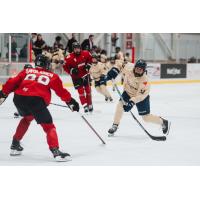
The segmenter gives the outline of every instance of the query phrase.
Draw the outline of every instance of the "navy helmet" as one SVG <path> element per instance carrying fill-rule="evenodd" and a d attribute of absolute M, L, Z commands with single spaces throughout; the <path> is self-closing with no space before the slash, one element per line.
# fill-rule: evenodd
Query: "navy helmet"
<path fill-rule="evenodd" d="M 96 53 L 93 53 L 92 56 L 92 58 L 96 58 L 98 61 L 99 57 Z"/>
<path fill-rule="evenodd" d="M 74 48 L 81 48 L 81 44 L 80 46 L 79 42 L 73 42 L 72 44 L 72 48 L 74 51 Z"/>
<path fill-rule="evenodd" d="M 145 61 L 141 59 L 137 60 L 137 62 L 135 64 L 133 71 L 136 77 L 140 77 L 143 76 L 143 75 L 146 71 L 147 64 L 146 61 Z M 143 69 L 143 73 L 141 74 L 135 72 L 135 69 L 136 67 L 142 69 Z"/>
<path fill-rule="evenodd" d="M 50 62 L 49 58 L 42 54 L 41 54 L 37 55 L 37 56 L 35 60 L 35 66 L 38 67 L 36 66 L 41 67 L 45 69 L 48 70 L 50 69 Z"/>
<path fill-rule="evenodd" d="M 80 46 L 79 42 L 73 42 L 72 45 L 73 52 L 77 55 L 80 55 L 81 50 L 81 45 Z M 80 50 L 76 51 L 78 50 L 75 51 L 75 47 L 76 48 L 80 49 Z"/>
<path fill-rule="evenodd" d="M 147 65 L 147 64 L 144 60 L 141 59 L 137 60 L 137 61 L 135 65 L 135 67 L 138 67 L 144 70 L 145 72 Z"/>

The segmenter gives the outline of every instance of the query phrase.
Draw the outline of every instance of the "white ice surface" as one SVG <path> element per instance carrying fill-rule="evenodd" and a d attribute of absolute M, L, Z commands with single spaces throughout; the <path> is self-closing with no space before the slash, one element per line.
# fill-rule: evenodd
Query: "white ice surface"
<path fill-rule="evenodd" d="M 24 148 L 23 155 L 19 157 L 9 157 L 12 136 L 20 119 L 14 119 L 13 116 L 15 109 L 12 99 L 13 95 L 9 96 L 5 103 L 1 105 L 0 110 L 0 165 L 38 165 L 42 166 L 51 165 L 62 165 L 73 166 L 77 165 L 84 166 L 103 165 L 107 166 L 114 165 L 171 165 L 200 165 L 200 84 L 170 84 L 168 85 L 152 85 L 151 90 L 151 113 L 156 114 L 170 120 L 172 124 L 170 134 L 165 142 L 152 141 L 137 124 L 129 113 L 125 113 L 115 137 L 111 138 L 107 138 L 107 130 L 111 127 L 116 105 L 119 98 L 116 92 L 112 92 L 110 86 L 109 88 L 114 99 L 114 103 L 105 103 L 104 98 L 93 89 L 93 100 L 95 112 L 91 115 L 84 115 L 103 138 L 107 144 L 102 146 L 101 142 L 81 118 L 79 114 L 70 112 L 68 109 L 51 105 L 49 108 L 52 114 L 57 129 L 60 145 L 60 149 L 69 153 L 72 155 L 72 161 L 64 163 L 57 163 L 54 161 L 46 143 L 46 137 L 40 126 L 33 122 L 22 141 L 22 144 Z M 158 126 L 147 124 L 142 122 L 150 133 L 156 135 L 162 135 L 161 130 Z M 65 105 L 53 92 L 52 102 Z M 76 91 L 72 88 L 68 88 L 77 99 L 78 99 Z M 137 114 L 135 107 L 133 111 L 141 122 L 141 118 Z"/>

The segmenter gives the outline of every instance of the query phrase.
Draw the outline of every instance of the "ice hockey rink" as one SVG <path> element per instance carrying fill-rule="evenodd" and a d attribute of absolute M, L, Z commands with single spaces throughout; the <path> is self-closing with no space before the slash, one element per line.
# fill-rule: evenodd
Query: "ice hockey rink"
<path fill-rule="evenodd" d="M 20 119 L 13 118 L 13 113 L 16 111 L 12 100 L 13 95 L 10 95 L 0 108 L 0 122 L 1 127 L 0 142 L 0 165 L 35 165 L 44 166 L 49 165 L 86 166 L 122 166 L 143 165 L 147 166 L 156 165 L 200 165 L 200 108 L 199 104 L 200 100 L 200 83 L 186 84 L 164 84 L 158 85 L 154 83 L 151 87 L 150 99 L 151 101 L 151 113 L 159 115 L 171 121 L 171 129 L 166 141 L 154 141 L 149 138 L 137 124 L 129 113 L 125 113 L 115 137 L 111 138 L 107 136 L 107 131 L 112 124 L 115 108 L 119 98 L 117 93 L 112 91 L 111 86 L 109 89 L 114 99 L 114 103 L 106 103 L 103 96 L 99 95 L 93 87 L 93 94 L 94 114 L 84 115 L 105 141 L 107 145 L 103 145 L 100 141 L 83 120 L 78 113 L 72 113 L 66 108 L 50 105 L 49 108 L 52 114 L 57 129 L 60 145 L 60 149 L 69 153 L 72 155 L 72 161 L 59 163 L 55 162 L 47 146 L 45 134 L 40 126 L 33 122 L 30 127 L 22 142 L 24 148 L 23 155 L 18 157 L 9 157 L 12 136 Z M 161 128 L 155 125 L 146 124 L 142 122 L 146 129 L 153 135 L 162 135 Z M 52 99 L 52 103 L 64 104 L 53 92 Z M 71 86 L 67 88 L 77 100 L 78 98 L 76 91 Z M 141 118 L 137 114 L 135 107 L 132 111 L 138 118 L 141 122 Z"/>

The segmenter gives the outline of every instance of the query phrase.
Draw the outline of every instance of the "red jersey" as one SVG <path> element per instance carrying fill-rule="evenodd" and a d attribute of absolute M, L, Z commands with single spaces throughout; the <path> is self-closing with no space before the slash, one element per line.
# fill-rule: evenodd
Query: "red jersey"
<path fill-rule="evenodd" d="M 92 56 L 90 52 L 86 50 L 81 50 L 80 55 L 76 55 L 75 53 L 70 53 L 65 59 L 65 64 L 63 66 L 64 70 L 69 74 L 71 75 L 72 79 L 76 79 L 84 77 L 89 72 L 85 69 L 85 65 L 90 64 L 92 61 Z M 73 68 L 78 68 L 78 73 L 79 74 L 75 75 L 71 73 Z"/>
<path fill-rule="evenodd" d="M 51 100 L 51 89 L 55 91 L 55 92 L 63 101 L 68 102 L 71 100 L 71 94 L 64 88 L 63 87 L 62 82 L 58 75 L 50 71 L 48 71 L 42 68 L 39 67 L 34 69 L 31 68 L 22 70 L 16 77 L 8 79 L 6 83 L 4 84 L 2 89 L 3 93 L 7 94 L 7 95 L 12 92 L 19 95 L 26 96 L 35 96 L 43 98 L 48 106 Z"/>

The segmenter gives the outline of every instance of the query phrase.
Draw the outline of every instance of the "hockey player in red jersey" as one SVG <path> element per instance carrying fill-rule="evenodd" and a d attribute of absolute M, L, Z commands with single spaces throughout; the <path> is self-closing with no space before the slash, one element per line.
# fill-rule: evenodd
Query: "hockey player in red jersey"
<path fill-rule="evenodd" d="M 58 75 L 54 73 L 49 70 L 50 63 L 47 57 L 43 55 L 37 55 L 35 62 L 36 69 L 29 68 L 22 70 L 16 77 L 8 79 L 8 81 L 4 84 L 0 93 L 0 99 L 5 99 L 12 92 L 14 92 L 14 97 L 13 101 L 18 110 L 23 117 L 19 123 L 15 133 L 13 137 L 11 148 L 11 156 L 20 155 L 24 148 L 20 144 L 21 139 L 22 139 L 29 127 L 32 120 L 35 119 L 38 124 L 40 124 L 47 136 L 47 141 L 50 150 L 53 154 L 54 158 L 58 161 L 66 161 L 70 158 L 70 154 L 61 152 L 59 149 L 58 137 L 57 136 L 56 128 L 53 122 L 52 117 L 47 107 L 50 103 L 51 99 L 51 89 L 69 106 L 72 111 L 79 111 L 79 105 L 76 101 L 67 90 L 63 88 L 62 82 Z"/>
<path fill-rule="evenodd" d="M 31 68 L 35 68 L 30 64 L 25 64 L 24 67 L 24 69 Z M 20 116 L 19 112 L 17 111 L 15 112 L 14 113 L 14 118 L 19 118 Z"/>
<path fill-rule="evenodd" d="M 73 52 L 68 55 L 65 59 L 65 63 L 63 66 L 64 70 L 71 76 L 75 89 L 78 90 L 80 101 L 84 108 L 85 113 L 86 112 L 92 112 L 93 110 L 90 81 L 89 69 L 89 65 L 92 61 L 92 56 L 89 51 L 83 50 L 81 50 L 81 46 L 78 42 L 74 42 L 73 45 Z"/>

